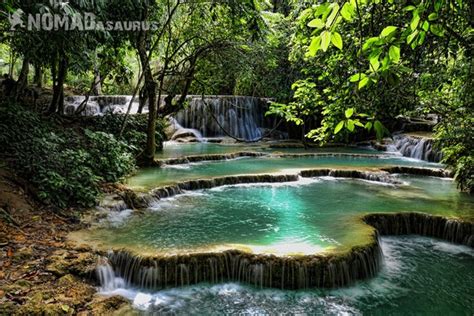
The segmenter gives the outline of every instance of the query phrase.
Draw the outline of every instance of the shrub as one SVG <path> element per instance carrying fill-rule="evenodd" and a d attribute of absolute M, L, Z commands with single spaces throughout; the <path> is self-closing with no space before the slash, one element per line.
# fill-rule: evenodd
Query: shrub
<path fill-rule="evenodd" d="M 147 137 L 147 115 L 143 114 L 144 115 L 133 115 L 128 117 L 126 126 L 120 139 L 129 145 L 134 155 L 137 156 L 146 145 Z M 124 117 L 125 116 L 118 114 L 107 114 L 103 116 L 85 117 L 83 123 L 87 128 L 96 131 L 100 131 L 114 135 L 114 136 L 119 139 Z M 163 148 L 165 122 L 164 120 L 158 119 L 157 121 L 155 135 L 157 148 Z"/>
<path fill-rule="evenodd" d="M 86 129 L 85 134 L 87 142 L 87 147 L 91 158 L 87 163 L 95 173 L 107 182 L 116 182 L 125 175 L 131 173 L 134 169 L 135 164 L 134 159 L 131 153 L 130 146 L 124 142 L 116 140 L 116 139 L 113 135 L 102 132 L 93 132 Z"/>
<path fill-rule="evenodd" d="M 44 120 L 37 113 L 16 105 L 8 105 L 0 108 L 0 146 L 2 150 L 1 154 L 10 162 L 10 166 L 20 175 L 26 178 L 36 189 L 38 198 L 44 202 L 63 208 L 71 206 L 89 207 L 95 205 L 100 191 L 99 186 L 101 182 L 114 182 L 119 180 L 135 169 L 135 162 L 132 155 L 132 150 L 128 144 L 117 140 L 113 135 L 102 132 L 95 132 L 78 128 L 65 128 L 53 119 Z"/>

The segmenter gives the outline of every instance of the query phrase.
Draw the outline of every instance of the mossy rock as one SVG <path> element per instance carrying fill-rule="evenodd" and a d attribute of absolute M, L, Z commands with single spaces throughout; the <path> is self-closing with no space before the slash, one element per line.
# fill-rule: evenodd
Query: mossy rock
<path fill-rule="evenodd" d="M 133 309 L 130 302 L 124 298 L 120 296 L 112 296 L 110 297 L 105 297 L 97 298 L 99 299 L 90 306 L 92 306 L 91 315 L 113 315 L 117 316 L 128 315 L 139 315 L 138 311 L 134 310 Z"/>
<path fill-rule="evenodd" d="M 59 253 L 51 257 L 51 263 L 47 267 L 47 271 L 57 276 L 61 277 L 68 274 L 72 274 L 79 277 L 88 278 L 93 278 L 95 275 L 95 271 L 97 260 L 96 254 L 90 252 L 84 253 L 77 253 L 73 255 L 67 252 L 59 252 Z"/>

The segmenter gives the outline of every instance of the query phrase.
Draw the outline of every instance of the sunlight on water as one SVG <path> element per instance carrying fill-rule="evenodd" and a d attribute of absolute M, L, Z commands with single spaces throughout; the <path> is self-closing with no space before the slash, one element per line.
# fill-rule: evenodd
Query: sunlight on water
<path fill-rule="evenodd" d="M 387 186 L 360 180 L 328 178 L 302 179 L 298 182 L 266 184 L 225 186 L 206 190 L 195 191 L 161 200 L 151 205 L 149 210 L 135 215 L 125 213 L 123 221 L 119 215 L 108 227 L 87 232 L 85 239 L 89 241 L 98 240 L 105 246 L 123 247 L 148 254 L 217 251 L 228 249 L 240 249 L 248 251 L 281 254 L 312 254 L 327 250 L 346 249 L 351 246 L 366 243 L 371 234 L 371 229 L 357 218 L 371 212 L 418 212 L 470 218 L 474 215 L 473 198 L 459 193 L 453 183 L 432 177 L 398 176 L 407 185 L 397 186 Z"/>

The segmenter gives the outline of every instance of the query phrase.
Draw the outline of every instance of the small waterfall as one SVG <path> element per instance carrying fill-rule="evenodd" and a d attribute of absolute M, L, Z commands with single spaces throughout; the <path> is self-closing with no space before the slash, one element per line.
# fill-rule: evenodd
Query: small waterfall
<path fill-rule="evenodd" d="M 169 287 L 185 286 L 200 283 L 243 282 L 259 287 L 268 287 L 285 289 L 332 288 L 350 285 L 356 281 L 374 277 L 380 269 L 383 259 L 383 255 L 379 242 L 379 235 L 401 235 L 414 234 L 439 238 L 452 242 L 474 247 L 474 223 L 420 213 L 380 213 L 365 215 L 362 221 L 374 227 L 371 241 L 364 245 L 358 246 L 347 252 L 298 256 L 281 256 L 256 254 L 233 250 L 218 252 L 142 257 L 123 250 L 108 253 L 106 258 L 100 258 L 97 274 L 103 292 L 110 292 L 122 287 L 136 286 L 144 289 L 157 290 Z"/>
<path fill-rule="evenodd" d="M 199 130 L 205 137 L 221 137 L 226 136 L 222 129 L 223 128 L 234 137 L 249 140 L 256 140 L 263 136 L 262 128 L 265 126 L 265 112 L 266 100 L 254 97 L 242 96 L 206 96 L 204 101 L 199 96 L 190 96 L 188 99 L 189 105 L 186 109 L 181 111 L 176 115 L 176 119 L 182 126 Z"/>
<path fill-rule="evenodd" d="M 364 221 L 375 228 L 382 235 L 406 235 L 415 234 L 425 236 L 438 238 L 455 243 L 474 247 L 474 222 L 446 218 L 441 216 L 432 215 L 421 213 L 404 213 L 386 214 L 382 213 L 380 214 L 370 214 L 364 217 Z"/>
<path fill-rule="evenodd" d="M 134 255 L 126 251 L 113 252 L 108 254 L 108 260 L 115 269 L 115 273 L 107 264 L 98 268 L 101 285 L 101 289 L 110 290 L 116 289 L 117 283 L 123 281 L 125 286 L 138 286 L 145 289 L 156 290 L 170 287 L 185 286 L 205 282 L 213 283 L 230 282 L 243 282 L 259 287 L 269 287 L 285 289 L 301 289 L 313 287 L 330 288 L 344 286 L 359 280 L 374 277 L 379 270 L 382 260 L 382 254 L 376 233 L 372 243 L 356 249 L 342 256 L 337 254 L 325 255 L 314 255 L 294 257 L 252 254 L 234 250 L 211 253 L 202 253 L 156 257 L 142 257 Z"/>
<path fill-rule="evenodd" d="M 173 135 L 171 136 L 171 140 L 174 140 L 181 139 L 184 137 L 190 137 L 194 139 L 199 142 L 203 142 L 204 140 L 203 136 L 199 130 L 191 128 L 184 128 L 175 118 L 171 117 L 169 117 L 169 123 L 172 128 L 174 131 Z"/>
<path fill-rule="evenodd" d="M 433 139 L 425 137 L 411 136 L 403 134 L 399 134 L 394 136 L 394 143 L 388 146 L 387 151 L 396 151 L 400 152 L 403 156 L 433 162 L 439 162 L 442 157 L 441 153 L 433 147 Z"/>
<path fill-rule="evenodd" d="M 126 286 L 124 278 L 117 277 L 112 266 L 110 265 L 109 260 L 105 257 L 99 257 L 98 263 L 96 269 L 96 274 L 100 285 L 100 289 L 98 289 L 102 292 L 111 292 L 120 288 L 124 288 Z"/>
<path fill-rule="evenodd" d="M 108 114 L 106 113 L 121 114 L 126 113 L 130 102 L 132 100 L 132 96 L 122 96 L 118 95 L 114 96 L 107 96 L 90 96 L 86 106 L 84 110 L 80 115 L 87 116 L 94 116 Z M 65 109 L 64 111 L 66 115 L 74 115 L 78 108 L 84 101 L 86 97 L 84 96 L 71 96 L 66 98 L 65 103 Z M 131 113 L 137 113 L 139 105 L 138 101 L 134 100 L 132 103 Z"/>

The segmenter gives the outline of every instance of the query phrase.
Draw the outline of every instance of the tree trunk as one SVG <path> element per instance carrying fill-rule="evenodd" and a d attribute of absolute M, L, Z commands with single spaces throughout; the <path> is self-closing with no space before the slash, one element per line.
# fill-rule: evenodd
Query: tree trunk
<path fill-rule="evenodd" d="M 15 95 L 16 100 L 19 100 L 22 95 L 27 87 L 28 83 L 29 65 L 29 59 L 28 57 L 24 57 L 24 58 L 20 74 L 16 85 L 15 92 L 14 97 Z"/>
<path fill-rule="evenodd" d="M 100 72 L 97 66 L 95 66 L 94 73 L 94 84 L 93 89 L 91 94 L 95 96 L 97 96 L 102 94 L 101 87 L 101 77 Z"/>
<path fill-rule="evenodd" d="M 42 88 L 43 78 L 43 70 L 41 66 L 39 65 L 35 65 L 34 70 L 35 71 L 34 76 L 34 83 L 38 88 Z"/>
<path fill-rule="evenodd" d="M 146 92 L 146 88 L 144 87 L 139 90 L 139 107 L 137 112 L 140 114 L 142 114 L 144 108 L 147 100 Z"/>
<path fill-rule="evenodd" d="M 48 111 L 50 114 L 58 112 L 59 113 L 64 113 L 64 84 L 67 74 L 67 70 L 68 62 L 66 56 L 61 56 L 58 66 L 57 77 L 56 79 L 56 65 L 53 65 L 52 69 L 53 81 L 53 95 L 49 110 Z"/>
<path fill-rule="evenodd" d="M 157 98 L 156 94 L 157 84 L 154 80 L 150 64 L 150 61 L 147 54 L 146 42 L 147 34 L 143 31 L 138 38 L 137 49 L 139 54 L 140 60 L 144 74 L 144 85 L 145 93 L 148 99 L 148 103 L 149 111 L 148 115 L 147 138 L 146 148 L 139 158 L 140 162 L 145 165 L 152 165 L 154 162 L 154 158 L 156 151 L 156 140 L 155 136 L 156 130 Z"/>

